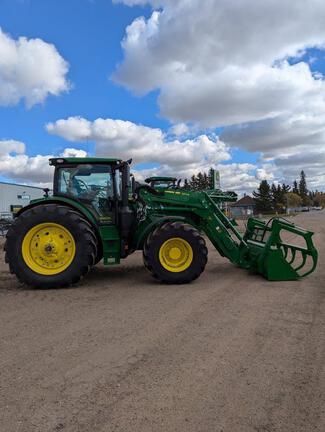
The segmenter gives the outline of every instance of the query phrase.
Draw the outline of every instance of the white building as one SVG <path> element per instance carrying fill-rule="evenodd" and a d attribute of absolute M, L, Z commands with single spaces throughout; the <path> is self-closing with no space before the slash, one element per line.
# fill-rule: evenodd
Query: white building
<path fill-rule="evenodd" d="M 31 200 L 40 198 L 44 196 L 44 192 L 42 188 L 24 185 L 16 184 L 12 183 L 0 182 L 0 219 L 3 217 L 7 217 L 14 214 L 16 212 L 21 208 L 29 204 Z"/>

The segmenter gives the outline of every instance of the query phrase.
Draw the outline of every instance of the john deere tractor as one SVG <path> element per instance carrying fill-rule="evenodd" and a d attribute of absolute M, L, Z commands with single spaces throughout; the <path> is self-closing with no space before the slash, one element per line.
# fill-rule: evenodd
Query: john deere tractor
<path fill-rule="evenodd" d="M 249 219 L 246 232 L 243 236 L 221 209 L 219 203 L 234 200 L 234 194 L 219 191 L 214 194 L 202 191 L 181 190 L 176 184 L 170 188 L 156 188 L 148 184 L 138 185 L 130 173 L 130 161 L 105 158 L 52 158 L 49 163 L 55 167 L 53 195 L 45 194 L 44 198 L 33 201 L 19 212 L 7 235 L 5 247 L 6 259 L 11 271 L 23 282 L 34 287 L 45 288 L 64 287 L 78 282 L 97 263 L 102 260 L 105 265 L 115 265 L 136 250 L 143 250 L 144 265 L 155 278 L 164 283 L 175 284 L 188 283 L 199 277 L 207 264 L 208 254 L 205 238 L 209 239 L 219 253 L 241 268 L 262 274 L 270 280 L 295 280 L 312 272 L 316 267 L 317 253 L 312 241 L 313 233 L 296 227 L 292 223 L 276 218 L 267 223 L 254 219 Z M 303 244 L 298 246 L 284 241 L 283 233 L 294 235 L 302 240 Z"/>

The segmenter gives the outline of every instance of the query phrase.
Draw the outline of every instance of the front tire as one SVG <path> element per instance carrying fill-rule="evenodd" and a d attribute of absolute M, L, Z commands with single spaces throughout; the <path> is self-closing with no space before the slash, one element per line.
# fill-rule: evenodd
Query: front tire
<path fill-rule="evenodd" d="M 145 266 L 155 278 L 162 282 L 170 284 L 183 284 L 188 283 L 198 278 L 205 268 L 208 253 L 205 241 L 198 231 L 190 225 L 177 222 L 167 223 L 159 227 L 150 234 L 144 246 L 143 254 Z"/>
<path fill-rule="evenodd" d="M 56 288 L 68 286 L 78 282 L 89 270 L 94 263 L 97 252 L 97 242 L 96 237 L 91 226 L 82 215 L 66 206 L 54 204 L 44 204 L 27 210 L 18 217 L 8 231 L 5 245 L 6 261 L 9 265 L 11 273 L 15 274 L 20 281 L 36 288 Z"/>

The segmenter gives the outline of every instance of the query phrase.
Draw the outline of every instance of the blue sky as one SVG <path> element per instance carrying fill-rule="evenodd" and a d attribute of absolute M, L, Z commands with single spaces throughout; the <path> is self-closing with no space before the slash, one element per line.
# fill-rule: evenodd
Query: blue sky
<path fill-rule="evenodd" d="M 167 122 L 159 118 L 155 93 L 141 98 L 135 97 L 121 86 L 114 84 L 109 78 L 114 71 L 117 63 L 122 60 L 121 42 L 127 25 L 140 14 L 148 14 L 148 9 L 143 7 L 128 8 L 123 5 L 113 5 L 109 0 L 56 0 L 0 0 L 0 27 L 16 39 L 21 35 L 31 38 L 40 38 L 55 45 L 60 53 L 70 64 L 68 78 L 72 85 L 71 91 L 58 97 L 50 97 L 42 104 L 26 110 L 22 100 L 18 106 L 9 107 L 0 107 L 0 138 L 12 138 L 26 142 L 29 154 L 36 154 L 41 151 L 59 152 L 66 146 L 62 139 L 48 134 L 43 127 L 46 123 L 64 117 L 78 115 L 93 119 L 100 117 L 108 117 L 126 119 L 156 127 L 166 127 Z M 88 151 L 93 149 L 89 144 Z"/>
<path fill-rule="evenodd" d="M 133 122 L 167 130 L 171 123 L 160 115 L 157 103 L 157 90 L 140 97 L 110 80 L 117 65 L 123 58 L 121 43 L 127 26 L 138 16 L 150 16 L 151 11 L 150 7 L 138 6 L 131 8 L 121 4 L 113 4 L 108 0 L 59 0 L 54 2 L 50 0 L 1 0 L 0 5 L 0 27 L 16 39 L 21 36 L 29 38 L 40 38 L 46 42 L 54 44 L 60 53 L 69 63 L 70 67 L 68 78 L 72 86 L 70 92 L 56 97 L 48 97 L 44 103 L 27 110 L 22 100 L 17 107 L 0 107 L 0 139 L 15 139 L 26 143 L 29 155 L 44 154 L 48 152 L 59 153 L 67 146 L 62 138 L 49 135 L 43 127 L 46 123 L 70 116 L 83 116 L 93 120 L 99 117 L 129 120 Z M 257 155 L 238 150 L 233 150 L 234 161 L 249 162 L 256 163 Z M 89 152 L 94 151 L 92 142 L 79 146 Z M 141 167 L 150 167 L 153 163 L 141 164 Z"/>
<path fill-rule="evenodd" d="M 15 44 L 22 37 L 54 45 L 59 57 L 69 63 L 69 70 L 63 77 L 70 87 L 69 91 L 58 91 L 56 95 L 48 95 L 28 109 L 24 95 L 12 103 L 1 103 L 1 93 L 7 83 L 1 86 L 1 62 L 0 67 L 0 145 L 12 140 L 24 143 L 25 149 L 22 153 L 30 158 L 40 155 L 58 155 L 67 148 L 82 149 L 89 154 L 115 154 L 120 147 L 122 158 L 127 154 L 127 144 L 135 155 L 136 167 L 145 174 L 155 167 L 165 172 L 189 175 L 195 166 L 203 170 L 215 162 L 225 179 L 225 186 L 245 190 L 253 189 L 263 177 L 271 181 L 292 181 L 303 166 L 304 155 L 312 153 L 314 158 L 306 168 L 313 186 L 323 187 L 325 180 L 320 173 L 319 154 L 323 154 L 322 136 L 319 125 L 325 104 L 318 96 L 323 94 L 324 50 L 325 34 L 308 29 L 318 18 L 322 21 L 323 7 L 312 16 L 304 13 L 301 0 L 293 7 L 289 1 L 270 0 L 269 11 L 252 0 L 245 0 L 239 5 L 231 5 L 225 0 L 218 0 L 218 10 L 208 11 L 210 2 L 193 0 L 179 2 L 180 8 L 166 0 L 160 0 L 161 7 L 156 10 L 154 0 L 101 0 L 0 0 L 0 28 Z M 36 176 L 23 172 L 23 168 L 11 172 L 7 164 L 19 162 L 11 150 L 0 167 L 0 178 L 35 183 Z M 125 135 L 129 124 L 105 123 L 105 133 L 113 127 L 116 139 L 98 136 L 96 118 L 127 121 L 135 125 L 127 141 Z M 180 157 L 187 158 L 186 165 L 165 161 L 161 155 L 156 159 L 152 154 L 165 145 L 166 155 L 179 145 Z M 91 130 L 86 136 L 80 136 L 78 123 L 72 135 L 67 132 L 69 117 L 85 120 Z M 150 137 L 158 139 L 152 149 L 133 148 L 132 142 L 147 134 L 149 140 L 142 146 L 150 147 Z M 270 29 L 262 22 L 266 14 L 274 13 L 278 28 Z M 188 131 L 182 135 L 170 133 L 174 124 L 187 125 Z M 261 43 L 252 42 L 253 32 L 260 32 Z M 287 8 L 293 17 L 284 18 L 280 8 Z M 298 28 L 306 28 L 300 36 L 292 24 L 293 19 Z M 261 26 L 254 28 L 259 12 L 261 16 Z M 296 138 L 295 133 L 299 129 L 309 131 Z M 53 125 L 51 133 L 44 127 L 49 123 Z M 64 123 L 62 130 L 55 123 L 59 120 Z M 30 165 L 36 161 L 29 158 L 25 164 Z M 144 125 L 149 129 L 138 129 L 137 125 Z M 193 162 L 187 153 L 191 147 Z M 205 149 L 201 156 L 197 155 L 200 148 Z M 43 174 L 39 182 L 47 182 Z M 227 28 L 234 29 L 227 37 Z M 212 143 L 216 144 L 214 159 Z M 294 150 L 295 138 L 299 151 Z"/>

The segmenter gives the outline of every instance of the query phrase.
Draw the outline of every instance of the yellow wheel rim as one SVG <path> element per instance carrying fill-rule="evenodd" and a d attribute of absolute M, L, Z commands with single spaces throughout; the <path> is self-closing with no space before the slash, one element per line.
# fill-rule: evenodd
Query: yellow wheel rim
<path fill-rule="evenodd" d="M 163 243 L 159 251 L 159 260 L 162 266 L 167 270 L 171 272 L 181 272 L 187 269 L 191 264 L 193 260 L 193 250 L 190 244 L 185 240 L 181 238 L 171 238 Z"/>
<path fill-rule="evenodd" d="M 28 267 L 35 272 L 42 275 L 56 275 L 68 268 L 74 259 L 76 250 L 75 241 L 71 233 L 66 228 L 59 224 L 46 222 L 39 224 L 30 229 L 25 236 L 22 243 L 22 255 L 25 262 Z"/>

